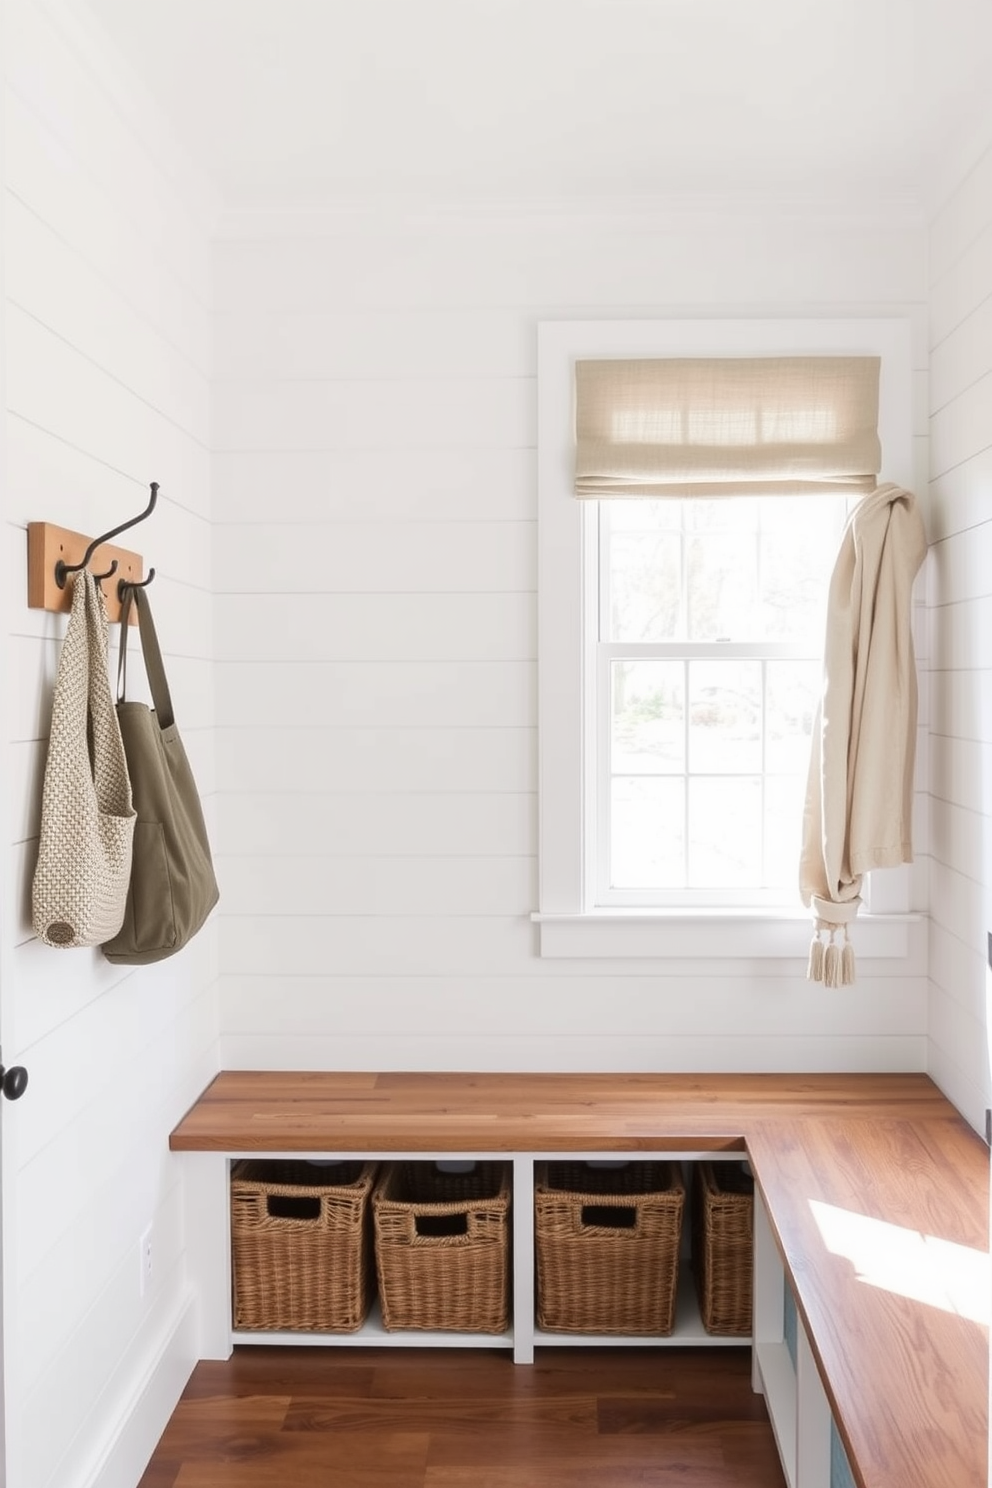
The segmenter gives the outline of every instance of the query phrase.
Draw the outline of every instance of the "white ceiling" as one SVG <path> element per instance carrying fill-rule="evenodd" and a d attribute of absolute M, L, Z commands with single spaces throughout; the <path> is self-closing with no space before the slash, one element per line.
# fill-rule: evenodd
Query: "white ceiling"
<path fill-rule="evenodd" d="M 562 201 L 616 197 L 627 201 L 761 194 L 832 198 L 917 196 L 926 190 L 952 138 L 992 121 L 992 0 L 89 0 L 90 5 L 165 107 L 231 205 L 294 200 Z"/>

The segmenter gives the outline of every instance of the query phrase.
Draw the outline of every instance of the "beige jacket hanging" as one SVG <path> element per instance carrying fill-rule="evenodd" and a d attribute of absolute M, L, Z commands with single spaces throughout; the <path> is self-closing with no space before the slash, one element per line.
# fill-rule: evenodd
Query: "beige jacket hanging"
<path fill-rule="evenodd" d="M 800 865 L 802 903 L 813 908 L 817 921 L 808 975 L 833 985 L 854 980 L 853 951 L 834 945 L 834 932 L 857 916 L 863 873 L 912 861 L 912 804 L 917 718 L 917 683 L 911 624 L 912 585 L 926 553 L 926 536 L 913 494 L 889 483 L 861 499 L 848 520 L 829 588 L 822 698 L 813 729 Z M 820 942 L 820 930 L 830 933 L 827 948 Z"/>

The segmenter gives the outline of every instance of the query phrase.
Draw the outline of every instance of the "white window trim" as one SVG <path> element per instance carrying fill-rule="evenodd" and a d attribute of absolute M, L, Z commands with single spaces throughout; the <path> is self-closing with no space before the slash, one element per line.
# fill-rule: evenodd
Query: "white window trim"
<path fill-rule="evenodd" d="M 574 499 L 573 369 L 576 358 L 852 354 L 880 356 L 879 429 L 883 454 L 882 478 L 913 489 L 911 323 L 904 317 L 862 319 L 598 321 L 542 323 L 538 332 L 538 631 L 539 912 L 540 952 L 545 957 L 805 958 L 810 940 L 810 916 L 796 896 L 795 910 L 741 909 L 601 909 L 589 902 L 596 871 L 585 823 L 594 807 L 586 777 L 583 738 L 595 725 L 595 699 L 584 674 L 585 641 L 596 621 L 586 606 L 586 572 L 593 558 L 595 503 Z M 869 897 L 857 923 L 857 958 L 904 958 L 909 952 L 909 925 L 919 917 L 909 913 L 909 868 L 886 872 L 885 914 L 871 913 Z"/>

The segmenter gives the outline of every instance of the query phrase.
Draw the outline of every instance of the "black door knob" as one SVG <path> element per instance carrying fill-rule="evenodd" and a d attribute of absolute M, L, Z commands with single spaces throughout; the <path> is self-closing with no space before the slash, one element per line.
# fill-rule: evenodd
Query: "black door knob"
<path fill-rule="evenodd" d="M 0 1089 L 5 1097 L 11 1100 L 17 1100 L 22 1096 L 28 1086 L 28 1072 L 23 1066 L 15 1066 L 5 1070 L 0 1064 Z"/>

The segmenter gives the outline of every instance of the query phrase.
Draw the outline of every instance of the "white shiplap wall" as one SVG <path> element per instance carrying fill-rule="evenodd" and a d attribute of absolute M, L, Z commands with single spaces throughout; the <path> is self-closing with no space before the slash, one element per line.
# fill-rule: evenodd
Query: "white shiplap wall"
<path fill-rule="evenodd" d="M 992 152 L 984 154 L 935 217 L 930 234 L 930 390 L 932 551 L 930 560 L 931 706 L 930 814 L 932 851 L 929 1033 L 931 1074 L 980 1131 L 984 1129 L 984 1109 L 990 1105 L 987 933 L 992 929 Z"/>
<path fill-rule="evenodd" d="M 3 730 L 6 845 L 0 919 L 0 988 L 5 1058 L 28 1066 L 31 1086 L 19 1105 L 3 1110 L 4 1244 L 8 1477 L 13 1488 L 132 1488 L 196 1356 L 195 1316 L 185 1277 L 181 1172 L 167 1148 L 168 1131 L 218 1066 L 217 931 L 212 923 L 181 956 L 141 971 L 112 967 L 95 951 L 53 951 L 31 937 L 30 898 L 51 691 L 64 619 L 26 607 L 26 523 L 46 519 L 89 534 L 103 531 L 144 507 L 149 480 L 161 482 L 160 506 L 148 524 L 123 538 L 157 568 L 153 598 L 180 721 L 211 819 L 214 785 L 209 477 L 209 198 L 144 96 L 74 4 L 63 0 L 6 0 L 4 205 L 6 454 L 3 476 L 2 599 L 8 682 Z M 154 1283 L 139 1296 L 139 1236 L 153 1225 Z"/>
<path fill-rule="evenodd" d="M 508 212 L 312 222 L 229 221 L 214 253 L 217 369 L 213 420 L 217 645 L 223 1052 L 226 1066 L 611 1069 L 925 1068 L 926 1054 L 925 925 L 916 925 L 908 963 L 865 962 L 857 987 L 828 993 L 807 984 L 799 961 L 541 961 L 529 916 L 535 904 L 536 323 L 555 318 L 911 313 L 917 328 L 919 470 L 925 479 L 925 244 L 920 224 L 889 216 Z M 926 812 L 919 811 L 917 886 L 926 882 Z"/>

